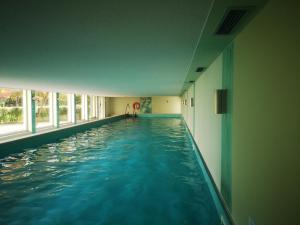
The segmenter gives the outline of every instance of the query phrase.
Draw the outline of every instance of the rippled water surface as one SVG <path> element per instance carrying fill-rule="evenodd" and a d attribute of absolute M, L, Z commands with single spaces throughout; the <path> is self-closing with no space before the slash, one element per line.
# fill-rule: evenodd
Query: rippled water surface
<path fill-rule="evenodd" d="M 44 145 L 36 149 L 28 149 L 24 152 L 12 155 L 0 160 L 0 224 L 33 225 L 74 224 L 150 225 L 218 225 L 218 217 L 202 173 L 193 150 L 182 120 L 177 118 L 144 118 L 122 120 L 63 139 L 58 143 Z"/>

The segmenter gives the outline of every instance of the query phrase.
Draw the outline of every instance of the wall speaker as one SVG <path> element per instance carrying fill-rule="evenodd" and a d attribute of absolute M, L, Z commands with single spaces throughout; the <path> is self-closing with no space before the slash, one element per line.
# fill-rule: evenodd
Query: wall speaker
<path fill-rule="evenodd" d="M 227 89 L 217 89 L 215 93 L 215 113 L 218 114 L 223 114 L 227 113 L 227 97 L 228 93 Z"/>

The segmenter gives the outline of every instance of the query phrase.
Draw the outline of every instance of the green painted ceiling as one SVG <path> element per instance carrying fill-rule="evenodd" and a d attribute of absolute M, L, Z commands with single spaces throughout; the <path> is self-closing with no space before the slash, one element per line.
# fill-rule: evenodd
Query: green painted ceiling
<path fill-rule="evenodd" d="M 35 0 L 22 1 L 12 0 L 2 0 L 0 10 L 0 87 L 17 87 L 70 92 L 92 93 L 109 96 L 134 96 L 179 95 L 193 64 L 198 61 L 194 56 L 205 27 L 206 19 L 210 13 L 210 7 L 217 5 L 211 0 L 132 0 L 120 1 L 112 0 L 102 1 L 80 0 L 70 1 L 62 0 Z"/>

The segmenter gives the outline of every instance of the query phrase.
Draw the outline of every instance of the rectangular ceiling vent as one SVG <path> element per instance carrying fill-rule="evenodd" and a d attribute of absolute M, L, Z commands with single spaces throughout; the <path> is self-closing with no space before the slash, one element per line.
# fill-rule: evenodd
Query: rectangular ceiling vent
<path fill-rule="evenodd" d="M 240 22 L 245 16 L 249 11 L 249 8 L 234 8 L 227 10 L 223 19 L 218 28 L 216 32 L 217 35 L 230 35 L 235 29 Z"/>
<path fill-rule="evenodd" d="M 198 67 L 196 68 L 196 72 L 200 73 L 198 72 L 202 72 L 206 69 L 203 67 Z"/>

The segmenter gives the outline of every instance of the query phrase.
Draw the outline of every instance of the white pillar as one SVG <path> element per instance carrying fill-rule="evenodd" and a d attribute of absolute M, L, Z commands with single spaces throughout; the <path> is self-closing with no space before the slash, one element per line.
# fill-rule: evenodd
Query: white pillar
<path fill-rule="evenodd" d="M 28 114 L 27 110 L 28 112 L 27 96 L 27 91 L 25 90 L 23 90 L 22 101 L 22 107 L 23 123 L 23 130 L 29 131 L 28 130 Z"/>
<path fill-rule="evenodd" d="M 97 96 L 97 119 L 101 119 L 101 97 L 99 96 Z"/>
<path fill-rule="evenodd" d="M 106 110 L 105 97 L 101 97 L 101 119 L 105 118 L 106 112 Z"/>
<path fill-rule="evenodd" d="M 50 121 L 53 126 L 53 127 L 58 128 L 60 126 L 59 113 L 59 93 L 54 92 L 50 92 L 49 95 L 49 105 Z"/>
<path fill-rule="evenodd" d="M 110 106 L 107 106 L 108 102 L 107 97 L 103 97 L 103 118 L 106 118 L 107 114 L 106 109 Z"/>
<path fill-rule="evenodd" d="M 89 97 L 85 94 L 83 94 L 82 97 L 82 120 L 88 120 L 88 104 L 87 97 Z"/>
<path fill-rule="evenodd" d="M 35 91 L 31 90 L 25 90 L 23 93 L 23 97 L 25 94 L 24 103 L 24 109 L 26 109 L 22 112 L 25 112 L 24 117 L 26 129 L 27 130 L 32 133 L 36 133 L 36 119 L 35 112 L 36 114 L 35 96 Z"/>
<path fill-rule="evenodd" d="M 99 118 L 98 117 L 98 97 L 96 96 L 92 96 L 92 110 L 93 108 L 92 117 L 95 119 Z"/>
<path fill-rule="evenodd" d="M 68 94 L 68 118 L 70 122 L 76 124 L 76 109 L 75 94 Z"/>

